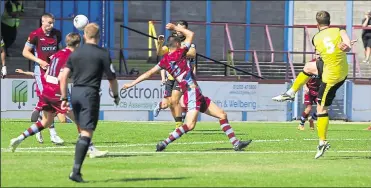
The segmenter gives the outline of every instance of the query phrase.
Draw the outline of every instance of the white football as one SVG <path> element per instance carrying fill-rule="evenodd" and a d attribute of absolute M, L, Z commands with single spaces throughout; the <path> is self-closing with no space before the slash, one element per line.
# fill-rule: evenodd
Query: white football
<path fill-rule="evenodd" d="M 73 23 L 75 28 L 81 31 L 83 31 L 85 27 L 89 22 L 88 18 L 84 15 L 78 15 L 74 17 Z"/>

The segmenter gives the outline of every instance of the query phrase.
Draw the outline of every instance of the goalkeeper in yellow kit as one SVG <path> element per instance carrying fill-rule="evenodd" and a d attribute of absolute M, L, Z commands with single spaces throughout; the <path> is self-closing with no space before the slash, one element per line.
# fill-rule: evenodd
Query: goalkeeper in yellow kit
<path fill-rule="evenodd" d="M 341 87 L 347 78 L 348 72 L 348 66 L 346 52 L 351 51 L 351 42 L 345 30 L 337 28 L 330 28 L 330 14 L 325 11 L 319 11 L 316 15 L 317 25 L 319 32 L 313 37 L 312 42 L 317 52 L 322 59 L 324 64 L 321 84 L 318 92 L 317 113 L 318 118 L 317 123 L 317 127 L 319 139 L 319 144 L 315 158 L 316 159 L 322 156 L 326 150 L 330 149 L 330 145 L 326 139 L 329 120 L 328 113 L 328 109 L 335 97 L 337 89 Z M 272 98 L 275 101 L 293 101 L 295 94 L 313 75 L 315 71 L 308 71 L 311 65 L 313 68 L 313 63 L 309 63 L 298 76 L 294 82 L 292 87 L 285 93 L 276 97 Z"/>

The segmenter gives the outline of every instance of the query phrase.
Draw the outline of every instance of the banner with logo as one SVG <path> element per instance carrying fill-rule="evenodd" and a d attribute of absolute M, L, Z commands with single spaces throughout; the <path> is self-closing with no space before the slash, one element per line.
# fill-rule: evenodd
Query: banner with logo
<path fill-rule="evenodd" d="M 204 95 L 209 97 L 216 104 L 223 109 L 229 111 L 257 111 L 258 91 L 258 82 L 224 82 L 208 81 L 204 81 L 198 83 Z"/>
<path fill-rule="evenodd" d="M 212 100 L 219 106 L 225 110 L 234 111 L 256 111 L 258 98 L 258 82 L 228 82 L 206 81 L 199 81 L 199 82 L 203 95 L 208 97 Z M 164 87 L 160 87 L 160 81 L 154 80 L 151 80 L 140 83 L 132 88 L 126 90 L 120 88 L 119 95 L 121 99 L 119 106 L 115 106 L 113 103 L 112 94 L 109 90 L 109 86 L 107 81 L 102 81 L 101 94 L 101 110 L 153 110 L 157 104 L 161 101 L 163 97 Z M 126 83 L 132 82 L 127 80 L 119 80 L 119 87 Z"/>
<path fill-rule="evenodd" d="M 103 80 L 101 86 L 101 110 L 153 110 L 158 103 L 162 101 L 164 91 L 164 87 L 160 87 L 160 81 L 154 80 L 150 80 L 142 82 L 135 86 L 131 88 L 127 89 L 120 89 L 126 83 L 130 83 L 131 80 L 118 80 L 119 88 L 119 96 L 121 99 L 119 104 L 117 107 L 113 102 L 112 93 L 109 88 L 109 84 L 107 80 Z"/>
<path fill-rule="evenodd" d="M 232 111 L 256 111 L 258 98 L 258 83 L 254 82 L 227 82 L 205 81 L 200 81 L 199 84 L 204 95 L 208 97 L 225 110 Z M 160 81 L 156 80 L 151 80 L 140 83 L 134 87 L 129 89 L 120 89 L 119 91 L 120 103 L 117 107 L 113 102 L 112 93 L 110 90 L 108 81 L 104 80 L 103 79 L 100 93 L 101 97 L 101 110 L 153 110 L 158 103 L 163 99 L 164 86 L 160 87 Z M 1 110 L 12 110 L 33 110 L 39 100 L 36 94 L 36 82 L 32 79 L 4 79 L 2 82 L 2 101 Z M 129 80 L 119 80 L 119 88 L 125 83 L 132 82 Z M 7 106 L 2 106 L 4 102 Z"/>
<path fill-rule="evenodd" d="M 36 83 L 34 79 L 3 79 L 1 83 L 2 85 L 2 93 L 1 91 L 2 99 L 1 103 L 2 101 L 1 109 L 4 110 L 4 108 L 7 110 L 33 110 L 38 102 L 38 98 L 36 92 Z M 6 104 L 6 108 L 5 106 L 3 109 L 3 104 Z M 6 101 L 3 101 L 3 98 L 6 98 Z M 71 86 L 70 84 L 69 89 Z"/>
<path fill-rule="evenodd" d="M 6 106 L 6 110 L 32 110 L 35 106 L 38 100 L 38 99 L 35 92 L 36 86 L 34 82 L 34 80 L 28 79 L 5 79 L 2 83 L 2 90 L 5 90 L 5 95 L 7 98 Z"/>

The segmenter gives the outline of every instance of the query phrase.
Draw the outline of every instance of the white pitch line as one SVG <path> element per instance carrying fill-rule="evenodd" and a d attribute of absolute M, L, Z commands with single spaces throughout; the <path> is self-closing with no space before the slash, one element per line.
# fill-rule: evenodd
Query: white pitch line
<path fill-rule="evenodd" d="M 158 143 L 142 143 L 138 144 L 131 144 L 111 145 L 106 145 L 96 146 L 94 147 L 101 148 L 118 148 L 148 146 L 153 146 L 157 144 Z M 39 150 L 58 149 L 72 149 L 76 147 L 74 146 L 49 146 L 47 147 L 33 147 L 17 148 L 17 150 Z M 316 141 L 319 139 L 311 138 L 307 138 L 298 140 L 292 139 L 277 139 L 253 140 L 253 143 L 260 142 L 279 142 L 300 141 Z M 212 141 L 208 142 L 177 142 L 171 144 L 173 145 L 194 145 L 211 144 L 230 143 L 227 141 Z M 371 139 L 360 139 L 347 138 L 343 139 L 329 139 L 329 141 L 371 141 Z M 6 148 L 1 148 L 1 150 L 8 149 Z"/>
<path fill-rule="evenodd" d="M 115 145 L 106 145 L 96 146 L 94 147 L 101 148 L 121 148 L 128 147 L 147 146 L 154 146 L 158 143 L 151 143 L 147 144 L 133 144 Z M 49 147 L 33 147 L 21 148 L 17 148 L 17 150 L 37 150 L 42 149 L 40 150 L 46 149 L 44 150 L 51 149 L 72 149 L 76 147 L 74 146 L 53 146 Z M 224 143 L 228 143 L 228 141 L 214 141 L 210 142 L 190 142 L 184 143 L 172 143 L 172 145 L 194 145 L 211 144 Z M 8 148 L 1 148 L 2 150 Z"/>
<path fill-rule="evenodd" d="M 328 141 L 371 141 L 371 139 L 356 139 L 350 138 L 346 138 L 344 139 L 328 139 Z M 307 138 L 309 139 L 304 139 L 302 140 L 307 141 L 317 140 L 319 139 L 311 138 Z"/>
<path fill-rule="evenodd" d="M 218 151 L 189 151 L 163 152 L 147 152 L 145 151 L 141 152 L 142 151 L 135 152 L 137 151 L 131 152 L 109 152 L 108 154 L 108 158 L 110 155 L 121 154 L 282 154 L 303 153 L 314 153 L 317 151 L 313 150 L 303 150 L 301 151 L 246 151 L 242 152 L 224 151 L 216 152 Z M 67 153 L 72 154 L 75 152 L 73 151 L 65 151 L 45 150 L 32 150 L 24 151 L 26 150 L 22 150 L 20 151 L 16 151 L 16 153 Z M 349 150 L 340 150 L 338 151 L 328 151 L 326 152 L 335 153 L 371 153 L 371 150 L 367 151 L 368 150 L 360 150 L 362 151 L 356 150 L 353 151 Z M 8 150 L 6 151 L 2 151 L 5 152 L 12 152 Z"/>

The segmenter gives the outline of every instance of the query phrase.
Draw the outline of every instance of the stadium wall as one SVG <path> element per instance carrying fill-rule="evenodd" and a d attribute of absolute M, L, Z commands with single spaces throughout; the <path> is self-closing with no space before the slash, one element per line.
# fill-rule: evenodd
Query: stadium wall
<path fill-rule="evenodd" d="M 203 94 L 211 98 L 215 103 L 223 108 L 228 114 L 230 120 L 235 121 L 264 121 L 287 121 L 287 106 L 285 103 L 275 103 L 269 99 L 279 91 L 283 91 L 287 89 L 287 84 L 263 84 L 255 82 L 228 82 L 200 81 L 199 84 L 203 90 Z M 156 104 L 162 100 L 163 88 L 160 87 L 158 80 L 150 80 L 139 84 L 138 86 L 128 90 L 121 89 L 120 94 L 121 100 L 119 106 L 114 106 L 107 80 L 102 82 L 101 93 L 101 119 L 107 120 L 130 121 L 150 121 L 154 120 L 165 121 L 170 121 L 173 119 L 169 111 L 160 113 L 159 117 L 153 118 L 152 111 Z M 23 118 L 28 119 L 38 100 L 35 91 L 35 84 L 33 79 L 4 79 L 0 81 L 4 88 L 10 88 L 1 90 L 1 113 L 2 118 Z M 199 121 L 215 121 L 215 119 L 200 114 Z M 122 85 L 130 80 L 120 80 L 118 84 Z"/>
<path fill-rule="evenodd" d="M 324 10 L 328 11 L 331 15 L 331 25 L 347 25 L 347 14 L 346 12 L 347 8 L 347 1 L 294 1 L 294 25 L 316 25 L 315 15 L 317 11 Z M 353 1 L 353 25 L 361 25 L 361 22 L 364 17 L 364 12 L 369 11 L 371 6 L 371 1 Z M 294 29 L 293 34 L 293 51 L 304 51 L 303 44 L 303 38 L 304 34 L 303 29 Z M 362 42 L 361 38 L 362 30 L 356 29 L 351 37 L 354 39 L 358 39 L 358 43 L 355 44 L 355 51 L 357 54 L 357 58 L 360 62 L 364 57 L 363 51 L 364 51 Z M 303 55 L 294 55 L 294 62 L 303 62 Z M 314 35 L 319 30 L 314 28 L 309 30 L 310 41 Z M 306 57 L 307 61 L 311 59 L 311 55 L 307 55 Z M 309 51 L 309 45 L 313 45 L 307 43 L 307 51 Z"/>
<path fill-rule="evenodd" d="M 211 22 L 230 22 L 258 24 L 274 24 L 283 25 L 285 22 L 285 1 L 252 1 L 248 3 L 245 1 L 211 1 Z M 148 20 L 161 20 L 163 12 L 162 4 L 157 1 L 128 1 L 128 13 L 129 21 L 128 26 L 143 32 L 148 32 Z M 215 59 L 223 59 L 224 33 L 224 26 L 211 26 L 211 30 L 210 34 L 206 33 L 206 25 L 196 25 L 192 24 L 188 27 L 195 32 L 195 37 L 194 41 L 197 46 L 197 51 L 202 54 L 206 54 L 206 38 L 210 35 L 211 41 L 210 46 L 211 56 Z M 229 26 L 233 43 L 235 49 L 243 49 L 247 48 L 259 50 L 269 50 L 268 40 L 265 35 L 264 27 L 254 27 L 250 28 L 250 34 L 246 39 L 246 30 L 249 27 L 241 26 Z M 206 22 L 206 1 L 171 1 L 171 6 L 170 10 L 171 20 L 181 20 Z M 123 11 L 123 3 L 120 1 L 115 1 L 115 48 L 120 48 L 120 25 L 123 24 L 123 18 L 125 14 Z M 128 47 L 133 48 L 148 48 L 148 38 L 133 32 L 128 32 Z M 284 46 L 284 33 L 283 28 L 271 28 L 270 32 L 272 36 L 273 43 L 275 50 L 283 50 Z M 129 50 L 129 59 L 148 59 L 148 53 L 141 51 L 135 51 Z M 270 54 L 260 54 L 259 60 L 264 61 L 270 59 Z M 241 53 L 235 54 L 235 59 L 240 60 L 245 60 L 245 55 Z M 157 34 L 161 34 L 162 30 L 162 24 L 155 24 Z M 247 38 L 250 40 L 249 45 L 244 44 Z M 282 59 L 282 56 L 276 55 L 277 59 Z"/>
<path fill-rule="evenodd" d="M 352 108 L 350 111 L 352 119 L 356 120 L 357 121 L 371 121 L 371 86 L 369 85 L 357 84 L 351 85 L 353 92 L 351 92 L 352 98 L 352 104 L 351 108 Z"/>
<path fill-rule="evenodd" d="M 230 82 L 208 81 L 199 81 L 204 95 L 209 97 L 226 111 L 231 121 L 291 121 L 293 116 L 292 105 L 289 103 L 278 103 L 271 100 L 272 97 L 287 89 L 288 85 L 284 83 L 276 84 L 260 82 Z M 172 121 L 171 113 L 167 110 L 161 113 L 158 117 L 154 118 L 152 114 L 152 110 L 157 103 L 161 101 L 163 90 L 160 86 L 158 80 L 151 80 L 140 83 L 137 87 L 130 90 L 120 90 L 120 94 L 121 100 L 119 106 L 114 106 L 107 80 L 102 82 L 101 93 L 101 107 L 100 120 L 123 121 Z M 5 89 L 1 89 L 1 117 L 6 118 L 29 119 L 31 111 L 33 110 L 38 99 L 35 92 L 35 84 L 33 79 L 2 79 L 1 84 Z M 349 82 L 348 86 L 344 89 L 344 93 L 347 97 L 346 114 L 350 121 L 371 121 L 371 99 L 363 96 L 371 96 L 371 84 L 356 84 Z M 215 121 L 215 119 L 202 114 L 199 118 L 199 121 Z M 120 80 L 119 85 L 129 82 L 129 80 Z"/>

